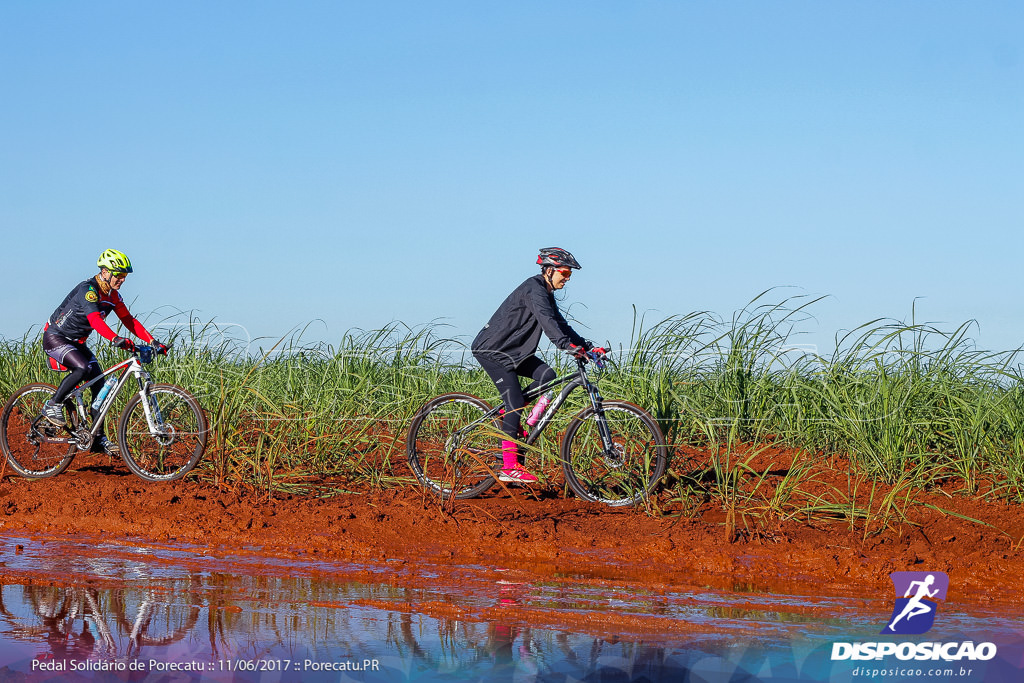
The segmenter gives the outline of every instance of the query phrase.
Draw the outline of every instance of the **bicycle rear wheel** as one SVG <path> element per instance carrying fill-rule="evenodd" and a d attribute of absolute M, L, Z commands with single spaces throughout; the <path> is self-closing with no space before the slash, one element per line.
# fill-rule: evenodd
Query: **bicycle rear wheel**
<path fill-rule="evenodd" d="M 205 415 L 197 400 L 185 390 L 173 385 L 160 384 L 149 387 L 146 398 L 157 431 L 151 433 L 141 396 L 137 394 L 130 399 L 120 418 L 117 429 L 122 458 L 134 474 L 147 481 L 155 482 L 176 480 L 188 473 L 200 460 L 205 449 L 208 431 Z"/>
<path fill-rule="evenodd" d="M 410 426 L 407 437 L 407 451 L 409 466 L 421 484 L 443 498 L 463 499 L 476 497 L 485 491 L 494 483 L 493 468 L 500 454 L 500 442 L 503 437 L 496 420 L 483 418 L 492 409 L 483 400 L 468 394 L 452 393 L 436 397 L 427 402 L 417 413 Z"/>
<path fill-rule="evenodd" d="M 561 457 L 566 481 L 575 494 L 585 500 L 616 506 L 632 505 L 647 497 L 664 473 L 667 465 L 668 453 L 664 437 L 657 423 L 647 412 L 635 405 L 624 401 L 604 401 L 603 410 L 614 445 L 613 452 L 606 452 L 599 430 L 598 416 L 592 407 L 586 408 L 573 418 L 568 426 L 561 445 Z"/>
<path fill-rule="evenodd" d="M 37 383 L 23 386 L 14 393 L 0 412 L 0 446 L 9 465 L 22 476 L 29 478 L 43 478 L 57 475 L 65 471 L 74 459 L 76 448 L 73 444 L 51 442 L 46 439 L 68 435 L 64 429 L 52 426 L 41 414 L 44 403 L 52 397 L 57 388 L 49 384 Z"/>

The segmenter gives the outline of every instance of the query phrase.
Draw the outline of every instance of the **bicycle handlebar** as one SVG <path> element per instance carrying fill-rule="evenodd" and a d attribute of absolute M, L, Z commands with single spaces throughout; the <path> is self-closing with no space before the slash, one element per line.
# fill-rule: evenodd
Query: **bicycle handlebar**
<path fill-rule="evenodd" d="M 138 358 L 144 364 L 151 363 L 155 358 L 158 352 L 155 346 L 149 345 L 136 345 L 132 354 Z M 166 345 L 165 347 L 168 351 L 172 345 Z"/>
<path fill-rule="evenodd" d="M 573 357 L 576 361 L 582 365 L 588 363 L 594 363 L 598 369 L 602 369 L 607 359 L 607 352 L 598 352 L 594 350 L 587 351 L 582 355 L 577 355 L 570 349 L 568 349 L 564 352 Z"/>

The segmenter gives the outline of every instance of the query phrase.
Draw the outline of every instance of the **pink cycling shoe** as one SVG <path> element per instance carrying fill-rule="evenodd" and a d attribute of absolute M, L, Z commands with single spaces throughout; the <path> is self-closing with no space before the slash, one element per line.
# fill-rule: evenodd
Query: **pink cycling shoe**
<path fill-rule="evenodd" d="M 517 463 L 514 467 L 502 469 L 498 476 L 498 481 L 509 483 L 535 483 L 539 481 L 538 477 L 531 473 Z"/>

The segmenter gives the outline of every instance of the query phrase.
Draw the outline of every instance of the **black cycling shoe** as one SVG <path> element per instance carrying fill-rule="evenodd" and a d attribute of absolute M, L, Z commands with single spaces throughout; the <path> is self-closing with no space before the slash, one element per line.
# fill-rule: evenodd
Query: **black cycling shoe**
<path fill-rule="evenodd" d="M 95 439 L 90 449 L 92 453 L 102 454 L 103 453 L 113 456 L 120 457 L 120 450 L 118 444 L 101 435 Z"/>
<path fill-rule="evenodd" d="M 53 404 L 49 401 L 45 402 L 42 412 L 43 417 L 51 424 L 55 426 L 62 427 L 66 425 L 67 423 L 62 406 Z"/>

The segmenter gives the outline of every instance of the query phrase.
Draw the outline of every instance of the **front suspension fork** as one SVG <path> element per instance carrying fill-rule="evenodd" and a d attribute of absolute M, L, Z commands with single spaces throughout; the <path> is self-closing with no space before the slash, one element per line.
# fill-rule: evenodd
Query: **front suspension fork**
<path fill-rule="evenodd" d="M 588 383 L 587 388 L 588 394 L 597 420 L 597 424 L 599 435 L 602 441 L 605 453 L 615 453 L 615 445 L 612 439 L 611 431 L 606 420 L 603 405 L 603 400 L 596 385 Z"/>
<path fill-rule="evenodd" d="M 156 435 L 163 435 L 164 431 L 164 421 L 155 397 L 152 393 L 153 386 L 150 382 L 141 387 L 139 394 L 148 426 L 151 434 Z"/>

